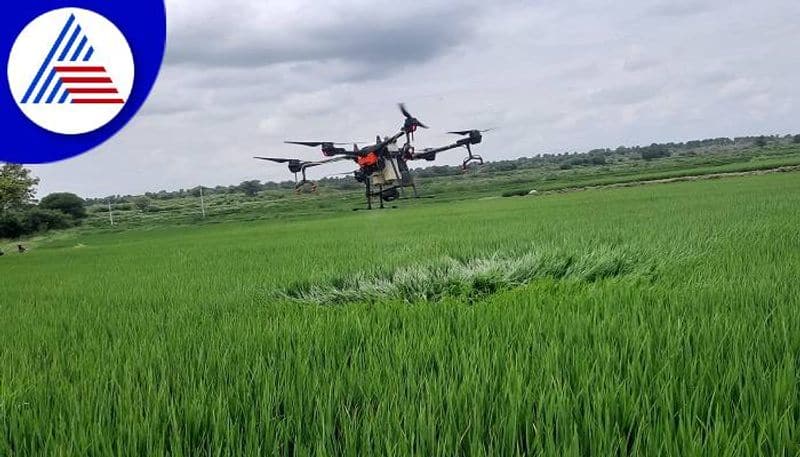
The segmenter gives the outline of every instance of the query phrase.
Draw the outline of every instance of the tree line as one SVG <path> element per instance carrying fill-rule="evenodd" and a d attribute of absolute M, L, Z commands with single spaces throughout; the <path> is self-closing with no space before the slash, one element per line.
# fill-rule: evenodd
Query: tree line
<path fill-rule="evenodd" d="M 30 170 L 26 169 L 20 165 L 6 164 L 0 167 L 0 238 L 14 238 L 50 230 L 63 229 L 79 225 L 83 219 L 87 217 L 85 201 L 77 195 L 69 193 L 60 193 L 50 194 L 37 203 L 34 198 L 39 179 L 32 176 Z"/>

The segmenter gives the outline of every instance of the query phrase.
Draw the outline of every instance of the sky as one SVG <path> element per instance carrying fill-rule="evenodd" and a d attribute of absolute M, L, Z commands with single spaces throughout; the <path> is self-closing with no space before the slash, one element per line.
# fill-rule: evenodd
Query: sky
<path fill-rule="evenodd" d="M 488 160 L 716 137 L 800 133 L 797 118 L 800 99 L 797 83 L 800 70 L 800 3 L 795 0 L 500 0 L 440 0 L 400 3 L 384 0 L 167 0 L 168 30 L 167 52 L 159 80 L 141 112 L 120 134 L 93 151 L 56 164 L 30 166 L 40 179 L 39 196 L 64 191 L 90 197 L 233 184 L 252 179 L 282 181 L 292 177 L 283 166 L 254 160 L 256 154 L 316 160 L 322 158 L 319 150 L 285 145 L 284 140 L 363 142 L 398 132 L 403 121 L 396 104 L 404 101 L 415 116 L 432 128 L 417 135 L 417 148 L 451 143 L 446 131 L 496 127 L 477 151 Z M 311 169 L 311 179 L 354 169 L 354 164 L 344 163 Z M 441 164 L 460 164 L 464 153 L 454 151 L 441 155 Z"/>

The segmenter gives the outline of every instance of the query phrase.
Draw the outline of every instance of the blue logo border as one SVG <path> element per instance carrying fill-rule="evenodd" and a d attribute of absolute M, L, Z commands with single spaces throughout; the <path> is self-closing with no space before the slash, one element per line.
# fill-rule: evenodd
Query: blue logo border
<path fill-rule="evenodd" d="M 166 48 L 166 8 L 164 0 L 113 1 L 101 0 L 66 1 L 62 0 L 30 0 L 23 2 L 11 2 L 4 7 L 4 14 L 0 16 L 0 56 L 3 70 L 0 76 L 0 127 L 0 161 L 24 164 L 37 164 L 50 163 L 74 157 L 91 150 L 104 143 L 124 128 L 141 108 L 148 97 L 158 77 L 163 61 Z M 47 131 L 29 120 L 19 108 L 9 88 L 7 70 L 9 55 L 18 35 L 27 25 L 42 14 L 61 8 L 81 8 L 91 10 L 102 15 L 115 24 L 125 36 L 131 48 L 135 66 L 135 74 L 133 90 L 125 106 L 118 116 L 102 128 L 82 135 L 62 135 Z"/>

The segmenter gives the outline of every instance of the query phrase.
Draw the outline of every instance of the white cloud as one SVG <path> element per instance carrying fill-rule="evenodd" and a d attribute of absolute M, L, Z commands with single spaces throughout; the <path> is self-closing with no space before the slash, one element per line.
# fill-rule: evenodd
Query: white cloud
<path fill-rule="evenodd" d="M 791 113 L 797 110 L 796 80 L 800 3 L 790 0 L 773 0 L 767 8 L 759 1 L 683 0 L 608 1 L 594 0 L 507 0 L 492 2 L 435 0 L 402 7 L 388 0 L 285 1 L 233 0 L 168 0 L 169 36 L 167 59 L 158 85 L 139 117 L 116 138 L 86 156 L 33 169 L 42 179 L 40 194 L 63 190 L 94 196 L 238 183 L 246 179 L 281 180 L 290 178 L 283 167 L 253 162 L 254 153 L 319 158 L 318 151 L 284 145 L 284 139 L 363 141 L 398 130 L 401 119 L 394 104 L 405 100 L 418 117 L 434 128 L 418 135 L 419 147 L 451 141 L 444 131 L 455 129 L 497 127 L 481 147 L 480 154 L 492 160 L 540 153 L 720 136 L 797 131 Z M 462 159 L 456 151 L 442 160 L 453 165 Z M 331 173 L 352 169 L 351 163 L 330 168 Z"/>

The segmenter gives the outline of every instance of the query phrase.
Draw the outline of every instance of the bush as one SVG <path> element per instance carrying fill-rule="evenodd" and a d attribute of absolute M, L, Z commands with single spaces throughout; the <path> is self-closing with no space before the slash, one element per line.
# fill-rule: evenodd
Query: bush
<path fill-rule="evenodd" d="M 0 238 L 17 238 L 25 234 L 25 227 L 18 213 L 6 213 L 4 214 L 0 214 Z"/>
<path fill-rule="evenodd" d="M 77 221 L 87 217 L 87 212 L 84 200 L 75 194 L 67 193 L 55 193 L 47 196 L 42 199 L 39 205 L 42 209 L 59 211 L 72 217 Z"/>
<path fill-rule="evenodd" d="M 651 147 L 643 149 L 641 153 L 643 159 L 648 161 L 659 158 L 663 158 L 670 157 L 671 153 L 668 149 L 656 146 L 651 146 Z"/>
<path fill-rule="evenodd" d="M 75 220 L 70 216 L 60 211 L 40 208 L 36 207 L 26 211 L 22 216 L 22 222 L 25 230 L 25 234 L 29 234 L 51 230 L 64 229 L 71 227 Z"/>
<path fill-rule="evenodd" d="M 18 238 L 25 235 L 52 230 L 65 229 L 71 227 L 75 224 L 75 220 L 70 216 L 60 211 L 38 207 L 32 207 L 24 210 L 0 214 L 0 238 Z"/>
<path fill-rule="evenodd" d="M 134 200 L 134 204 L 138 210 L 139 209 L 142 212 L 147 212 L 151 207 L 151 202 L 149 198 L 145 197 L 140 197 L 135 199 Z"/>
<path fill-rule="evenodd" d="M 606 157 L 602 155 L 592 155 L 589 160 L 592 165 L 606 165 L 607 161 L 606 162 Z"/>

